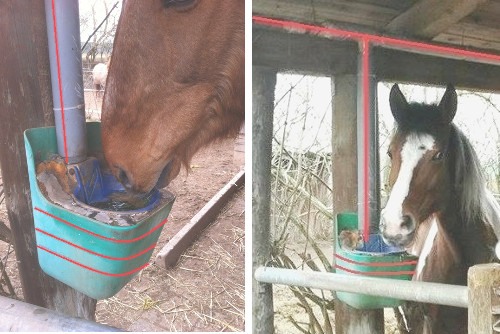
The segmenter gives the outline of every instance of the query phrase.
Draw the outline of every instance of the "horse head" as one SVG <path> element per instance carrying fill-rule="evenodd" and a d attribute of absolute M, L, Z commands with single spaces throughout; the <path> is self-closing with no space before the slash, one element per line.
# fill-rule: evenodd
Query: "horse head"
<path fill-rule="evenodd" d="M 102 121 L 102 140 L 105 157 L 114 174 L 126 188 L 138 192 L 147 192 L 155 186 L 163 187 L 178 175 L 182 165 L 187 166 L 194 153 L 202 146 L 220 138 L 236 134 L 244 119 L 244 0 L 142 0 L 124 2 L 116 34 L 103 104 Z"/>
<path fill-rule="evenodd" d="M 457 107 L 457 97 L 454 87 L 449 84 L 439 105 L 431 105 L 416 103 L 408 103 L 396 83 L 392 88 L 390 94 L 390 107 L 397 124 L 397 130 L 390 143 L 388 153 L 392 163 L 389 178 L 389 184 L 391 191 L 387 204 L 381 214 L 380 229 L 384 238 L 387 243 L 400 246 L 408 246 L 413 240 L 420 223 L 424 221 L 432 214 L 440 211 L 449 199 L 452 180 L 449 172 L 450 154 L 449 139 L 453 130 L 452 123 Z"/>

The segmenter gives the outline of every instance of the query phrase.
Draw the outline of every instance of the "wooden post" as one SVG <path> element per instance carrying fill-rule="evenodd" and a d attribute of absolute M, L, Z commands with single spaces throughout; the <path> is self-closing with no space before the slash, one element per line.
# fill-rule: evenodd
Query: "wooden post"
<path fill-rule="evenodd" d="M 276 81 L 276 71 L 264 68 L 253 66 L 253 74 L 252 83 L 253 95 L 252 118 L 252 266 L 252 292 L 253 296 L 252 305 L 253 334 L 267 334 L 274 333 L 274 315 L 272 293 L 272 284 L 258 283 L 253 277 L 256 268 L 266 265 L 271 257 L 270 222 L 270 177 L 273 121 L 274 99 L 274 93 Z"/>
<path fill-rule="evenodd" d="M 468 316 L 468 333 L 481 334 L 485 334 L 500 333 L 500 264 L 494 263 L 489 264 L 482 264 L 471 267 L 468 272 L 469 305 Z"/>
<path fill-rule="evenodd" d="M 26 159 L 23 135 L 24 129 L 54 125 L 50 79 L 46 25 L 43 1 L 33 0 L 6 0 L 0 2 L 0 30 L 2 34 L 0 42 L 0 162 L 6 198 L 6 203 L 24 296 L 26 302 L 51 309 L 61 313 L 93 320 L 95 312 L 96 301 L 44 274 L 39 267 L 38 262 Z"/>
<path fill-rule="evenodd" d="M 334 83 L 332 147 L 333 175 L 333 205 L 335 213 L 346 211 L 357 212 L 357 136 L 356 129 L 357 125 L 358 79 L 357 74 L 346 74 L 335 76 Z M 335 304 L 335 314 L 336 334 L 384 334 L 383 310 L 357 310 L 336 299 Z"/>

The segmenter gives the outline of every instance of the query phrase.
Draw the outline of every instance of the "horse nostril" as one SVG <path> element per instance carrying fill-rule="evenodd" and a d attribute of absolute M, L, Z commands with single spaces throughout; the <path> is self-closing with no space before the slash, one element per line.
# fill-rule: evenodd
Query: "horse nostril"
<path fill-rule="evenodd" d="M 414 224 L 412 218 L 408 215 L 406 215 L 402 217 L 403 221 L 401 223 L 401 228 L 407 229 L 408 231 L 412 231 L 414 227 Z"/>
<path fill-rule="evenodd" d="M 125 188 L 130 189 L 132 188 L 131 184 L 127 175 L 126 172 L 121 169 L 122 168 L 117 167 L 117 177 L 119 181 Z"/>

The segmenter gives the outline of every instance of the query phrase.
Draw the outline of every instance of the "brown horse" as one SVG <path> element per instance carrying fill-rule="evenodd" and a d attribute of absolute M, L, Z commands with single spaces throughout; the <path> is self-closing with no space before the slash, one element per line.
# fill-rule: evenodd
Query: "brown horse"
<path fill-rule="evenodd" d="M 388 153 L 392 161 L 389 183 L 392 188 L 388 202 L 381 215 L 380 229 L 386 242 L 390 244 L 404 247 L 419 258 L 414 280 L 466 285 L 467 269 L 475 264 L 491 262 L 495 259 L 494 249 L 500 232 L 500 207 L 485 186 L 478 158 L 468 139 L 452 122 L 457 108 L 457 96 L 453 87 L 449 85 L 439 105 L 409 103 L 395 84 L 390 92 L 390 107 L 397 124 L 397 129 L 389 147 Z M 408 302 L 396 311 L 401 333 L 458 334 L 467 332 L 467 310 L 453 307 Z"/>
<path fill-rule="evenodd" d="M 102 139 L 105 156 L 113 172 L 126 188 L 136 192 L 147 192 L 155 186 L 162 187 L 177 176 L 182 165 L 187 166 L 194 153 L 201 147 L 219 138 L 236 135 L 244 119 L 244 0 L 148 0 L 132 1 L 128 0 L 123 3 L 122 12 L 117 29 L 103 103 L 102 122 Z"/>

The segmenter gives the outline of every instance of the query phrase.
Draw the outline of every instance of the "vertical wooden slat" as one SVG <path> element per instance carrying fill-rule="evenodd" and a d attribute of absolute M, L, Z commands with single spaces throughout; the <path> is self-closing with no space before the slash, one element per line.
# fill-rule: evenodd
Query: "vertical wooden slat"
<path fill-rule="evenodd" d="M 481 334 L 485 334 L 500 333 L 500 299 L 500 265 L 495 263 L 489 264 L 482 264 L 471 267 L 468 272 L 469 307 L 468 316 L 468 333 Z"/>
<path fill-rule="evenodd" d="M 333 120 L 333 150 L 332 154 L 333 168 L 333 205 L 335 214 L 345 211 L 357 212 L 357 135 L 356 131 L 357 123 L 358 91 L 358 76 L 354 74 L 338 75 L 334 79 Z M 384 334 L 383 310 L 358 310 L 336 300 L 335 305 L 335 320 L 336 334 Z"/>
<path fill-rule="evenodd" d="M 270 176 L 273 120 L 274 98 L 274 93 L 276 81 L 276 71 L 269 69 L 254 66 L 252 70 L 253 75 L 252 82 L 253 95 L 252 116 L 252 262 L 253 266 L 252 273 L 260 266 L 264 265 L 270 260 L 271 250 L 270 225 Z M 252 278 L 252 292 L 253 296 L 252 305 L 253 333 L 257 334 L 274 333 L 272 288 L 271 284 L 260 283 Z"/>

